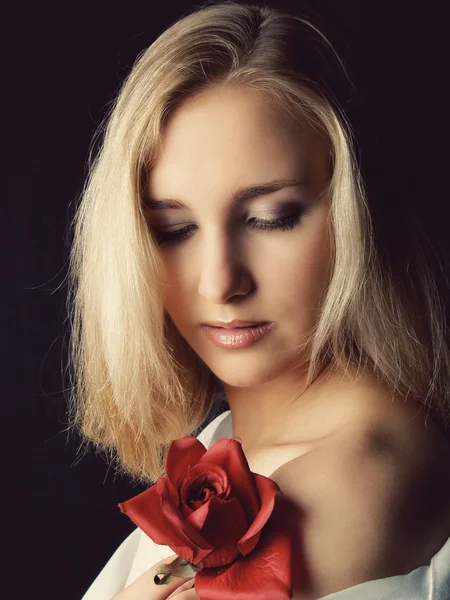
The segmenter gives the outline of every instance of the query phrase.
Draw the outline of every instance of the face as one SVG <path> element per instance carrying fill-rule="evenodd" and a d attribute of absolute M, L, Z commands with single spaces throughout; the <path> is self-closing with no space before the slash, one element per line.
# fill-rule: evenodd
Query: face
<path fill-rule="evenodd" d="M 268 107 L 267 99 L 262 94 L 236 87 L 211 89 L 188 100 L 168 119 L 163 132 L 161 150 L 149 175 L 147 206 L 148 221 L 159 242 L 165 268 L 166 284 L 165 309 L 188 344 L 225 385 L 241 387 L 256 386 L 286 376 L 302 358 L 300 347 L 317 320 L 319 303 L 329 281 L 331 270 L 331 230 L 328 222 L 329 198 L 324 192 L 330 179 L 329 145 L 303 122 L 294 127 Z M 271 331 L 249 347 L 225 348 L 216 345 L 205 333 L 202 323 L 216 321 L 238 320 L 274 323 Z M 298 183 L 258 194 L 237 195 L 237 191 L 281 180 Z M 160 208 L 168 198 L 177 208 Z"/>

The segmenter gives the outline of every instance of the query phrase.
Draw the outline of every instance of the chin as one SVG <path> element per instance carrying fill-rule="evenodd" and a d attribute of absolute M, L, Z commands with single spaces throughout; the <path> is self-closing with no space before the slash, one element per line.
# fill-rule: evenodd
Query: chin
<path fill-rule="evenodd" d="M 232 365 L 225 369 L 223 365 L 219 366 L 207 363 L 209 368 L 224 385 L 239 388 L 253 388 L 267 383 L 281 376 L 286 370 L 286 365 L 279 365 L 277 366 L 272 364 L 264 365 L 263 361 L 259 360 L 257 365 L 253 368 L 247 363 L 244 368 L 242 364 Z"/>

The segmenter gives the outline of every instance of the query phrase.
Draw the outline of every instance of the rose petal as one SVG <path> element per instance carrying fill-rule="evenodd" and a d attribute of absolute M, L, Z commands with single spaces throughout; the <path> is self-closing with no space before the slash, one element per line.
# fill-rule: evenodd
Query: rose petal
<path fill-rule="evenodd" d="M 180 544 L 186 541 L 186 537 L 180 527 L 176 527 L 164 517 L 161 508 L 161 501 L 155 485 L 125 502 L 119 504 L 120 510 L 125 514 L 145 533 L 157 544 L 167 545 L 167 540 L 175 538 Z"/>
<path fill-rule="evenodd" d="M 292 596 L 292 549 L 290 537 L 284 519 L 284 511 L 280 503 L 275 502 L 275 507 L 261 534 L 259 542 L 253 551 L 245 556 L 241 556 L 228 567 L 218 568 L 204 568 L 196 574 L 195 579 L 196 592 L 200 600 L 255 600 L 289 600 Z"/>
<path fill-rule="evenodd" d="M 180 498 L 179 494 L 177 490 L 166 476 L 162 476 L 155 484 L 155 488 L 159 495 L 165 494 L 175 507 L 180 504 Z"/>
<path fill-rule="evenodd" d="M 169 499 L 169 494 L 164 492 L 163 487 L 172 485 L 166 477 L 163 477 L 158 480 L 162 491 L 160 498 L 161 511 L 166 523 L 172 526 L 170 531 L 176 530 L 177 532 L 185 535 L 178 535 L 171 538 L 169 533 L 168 539 L 164 543 L 172 548 L 172 539 L 182 553 L 175 552 L 185 559 L 196 564 L 211 552 L 212 546 L 202 536 L 197 529 L 190 524 L 188 520 L 183 519 L 177 506 L 174 506 Z M 181 545 L 177 545 L 181 542 Z"/>
<path fill-rule="evenodd" d="M 209 510 L 210 501 L 203 503 L 187 517 L 187 521 L 198 530 L 200 531 L 207 517 Z"/>
<path fill-rule="evenodd" d="M 235 440 L 226 438 L 221 438 L 202 456 L 198 463 L 211 462 L 221 466 L 227 474 L 229 485 L 233 494 L 235 494 L 246 514 L 248 523 L 252 523 L 260 508 L 260 501 L 257 487 L 254 480 L 254 474 L 250 471 L 248 463 L 240 443 Z"/>
<path fill-rule="evenodd" d="M 193 511 L 196 510 L 197 506 L 195 504 L 197 503 L 193 502 L 191 507 L 183 503 L 180 503 L 179 508 L 183 520 L 186 520 Z M 202 503 L 199 504 L 203 504 L 203 501 Z"/>
<path fill-rule="evenodd" d="M 170 446 L 166 458 L 166 475 L 178 491 L 181 487 L 182 483 L 191 466 L 194 466 L 207 451 L 204 445 L 196 438 L 187 436 L 173 441 Z"/>
<path fill-rule="evenodd" d="M 200 513 L 203 520 L 203 525 L 200 530 L 201 535 L 215 548 L 202 560 L 201 565 L 205 567 L 216 567 L 226 565 L 230 563 L 239 555 L 238 542 L 248 527 L 246 516 L 238 500 L 235 497 L 228 500 L 221 499 L 216 496 L 211 498 L 210 502 L 194 513 L 189 516 L 190 521 Z M 206 511 L 206 518 L 203 517 Z"/>
<path fill-rule="evenodd" d="M 257 487 L 261 503 L 261 508 L 251 524 L 248 530 L 238 543 L 239 550 L 244 555 L 248 554 L 255 546 L 258 542 L 261 530 L 264 526 L 271 515 L 274 507 L 276 494 L 281 491 L 276 482 L 262 475 L 254 473 L 256 487 Z"/>
<path fill-rule="evenodd" d="M 216 493 L 225 495 L 230 492 L 230 488 L 226 472 L 218 465 L 204 462 L 193 466 L 184 480 L 180 491 L 181 501 L 186 504 L 194 500 L 194 494 L 195 488 L 201 488 L 202 480 L 211 484 L 216 489 Z M 198 480 L 200 484 L 196 485 L 196 480 Z"/>
<path fill-rule="evenodd" d="M 197 531 L 184 521 L 176 508 L 167 499 L 163 502 L 164 497 L 170 498 L 170 483 L 164 475 L 155 485 L 127 501 L 119 504 L 120 510 L 126 515 L 157 544 L 167 545 L 173 549 L 178 556 L 196 564 L 211 552 L 212 548 Z M 163 490 L 163 496 L 158 493 L 157 487 Z"/>

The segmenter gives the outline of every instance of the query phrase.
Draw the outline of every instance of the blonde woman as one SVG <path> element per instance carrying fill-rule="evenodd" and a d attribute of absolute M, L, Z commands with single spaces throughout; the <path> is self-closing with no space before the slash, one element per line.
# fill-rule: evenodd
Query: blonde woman
<path fill-rule="evenodd" d="M 290 9 L 225 2 L 204 4 L 171 25 L 137 60 L 105 122 L 101 147 L 93 161 L 75 220 L 69 305 L 72 322 L 73 422 L 85 438 L 111 453 L 120 469 L 151 485 L 164 473 L 164 456 L 172 440 L 194 434 L 208 447 L 221 437 L 239 438 L 252 471 L 272 478 L 305 515 L 294 532 L 303 547 L 293 597 L 297 600 L 388 600 L 450 599 L 450 483 L 449 352 L 444 311 L 427 264 L 419 257 L 402 278 L 381 261 L 349 122 L 340 106 L 347 75 L 343 64 L 325 35 L 312 21 Z M 154 584 L 154 565 L 173 556 L 171 548 L 158 546 L 137 528 L 121 545 L 84 596 L 84 600 L 192 600 L 198 597 L 191 582 L 177 577 L 168 587 Z M 223 391 L 230 408 L 201 429 L 213 412 L 218 392 Z"/>

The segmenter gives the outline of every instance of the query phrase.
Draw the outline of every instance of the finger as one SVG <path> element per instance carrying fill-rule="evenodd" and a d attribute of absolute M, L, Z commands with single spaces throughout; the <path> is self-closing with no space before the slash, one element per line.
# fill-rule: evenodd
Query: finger
<path fill-rule="evenodd" d="M 200 600 L 198 595 L 197 594 L 195 589 L 191 589 L 189 590 L 181 592 L 179 595 L 174 596 L 174 600 Z"/>
<path fill-rule="evenodd" d="M 177 555 L 172 555 L 160 561 L 141 575 L 134 581 L 117 595 L 113 600 L 166 600 L 169 595 L 186 582 L 186 578 L 182 577 L 174 577 L 171 583 L 159 585 L 155 584 L 155 576 L 157 575 L 160 565 L 170 563 Z"/>
<path fill-rule="evenodd" d="M 192 578 L 187 581 L 179 587 L 171 594 L 167 598 L 167 600 L 170 600 L 176 597 L 177 597 L 177 600 L 179 600 L 178 596 L 183 592 L 185 591 L 189 591 L 193 586 L 196 578 Z"/>

